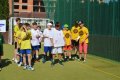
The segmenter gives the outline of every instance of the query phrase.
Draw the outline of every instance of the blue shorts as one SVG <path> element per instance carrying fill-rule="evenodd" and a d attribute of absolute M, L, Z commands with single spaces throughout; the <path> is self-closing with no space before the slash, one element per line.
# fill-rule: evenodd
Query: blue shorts
<path fill-rule="evenodd" d="M 31 54 L 32 53 L 31 49 L 24 49 L 19 51 L 21 52 L 19 53 L 24 54 Z"/>
<path fill-rule="evenodd" d="M 47 52 L 51 53 L 52 51 L 52 47 L 46 46 L 44 46 L 44 52 L 47 53 Z"/>
<path fill-rule="evenodd" d="M 39 50 L 40 46 L 39 48 L 39 44 L 38 46 L 32 46 L 32 50 Z"/>

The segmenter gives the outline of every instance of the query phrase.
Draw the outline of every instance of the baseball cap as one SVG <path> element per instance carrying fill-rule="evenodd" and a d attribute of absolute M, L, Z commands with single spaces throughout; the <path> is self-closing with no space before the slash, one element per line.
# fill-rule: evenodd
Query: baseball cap
<path fill-rule="evenodd" d="M 68 28 L 69 27 L 67 23 L 66 25 L 65 23 L 64 28 Z"/>
<path fill-rule="evenodd" d="M 52 26 L 52 24 L 50 23 L 48 23 L 47 26 Z"/>

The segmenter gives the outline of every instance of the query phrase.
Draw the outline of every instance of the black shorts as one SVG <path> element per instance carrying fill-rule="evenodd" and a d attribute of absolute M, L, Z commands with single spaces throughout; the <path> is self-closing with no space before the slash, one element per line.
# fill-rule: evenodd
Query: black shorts
<path fill-rule="evenodd" d="M 17 42 L 15 42 L 14 45 L 15 45 L 15 49 L 17 49 Z"/>
<path fill-rule="evenodd" d="M 79 46 L 79 41 L 73 40 L 72 41 L 72 46 Z"/>

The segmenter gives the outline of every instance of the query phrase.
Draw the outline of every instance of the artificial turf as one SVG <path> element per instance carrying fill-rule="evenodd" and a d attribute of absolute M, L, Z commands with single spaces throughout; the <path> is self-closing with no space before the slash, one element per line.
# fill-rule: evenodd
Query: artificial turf
<path fill-rule="evenodd" d="M 34 66 L 35 70 L 33 71 L 23 70 L 23 67 L 19 67 L 13 62 L 11 60 L 13 56 L 14 47 L 10 45 L 6 44 L 4 46 L 3 66 L 2 72 L 1 70 L 0 73 L 0 80 L 120 80 L 120 63 L 118 62 L 103 58 L 96 56 L 95 56 L 88 54 L 87 58 L 88 58 L 86 63 L 80 62 L 75 60 L 75 61 L 64 62 L 64 66 L 57 64 L 53 67 L 50 66 L 51 62 L 49 61 L 44 64 L 40 61 L 41 62 L 36 62 Z M 40 54 L 43 53 L 43 48 L 41 52 L 40 53 Z"/>

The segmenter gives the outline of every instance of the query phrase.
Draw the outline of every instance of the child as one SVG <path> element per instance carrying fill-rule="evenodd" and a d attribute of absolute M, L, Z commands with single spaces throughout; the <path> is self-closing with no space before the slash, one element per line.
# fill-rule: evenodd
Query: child
<path fill-rule="evenodd" d="M 17 40 L 16 35 L 17 31 L 21 30 L 20 29 L 19 26 L 21 19 L 20 18 L 16 18 L 16 23 L 17 23 L 14 27 L 14 46 L 15 44 L 14 56 L 12 60 L 16 63 L 18 63 L 17 58 L 18 51 L 17 50 Z"/>
<path fill-rule="evenodd" d="M 88 30 L 84 25 L 83 21 L 79 21 L 80 29 L 79 36 L 80 34 L 79 47 L 79 60 L 81 60 L 82 54 L 83 51 L 84 53 L 84 62 L 86 62 L 87 51 L 88 45 L 88 41 L 89 31 Z"/>
<path fill-rule="evenodd" d="M 0 34 L 0 72 L 2 69 L 2 63 L 1 58 L 3 55 L 3 44 L 4 42 L 2 34 Z"/>
<path fill-rule="evenodd" d="M 79 42 L 77 38 L 79 37 L 79 29 L 80 29 L 78 25 L 78 21 L 75 22 L 75 26 L 73 26 L 71 30 L 72 40 L 72 46 L 75 52 L 75 55 L 76 57 L 73 58 L 77 58 L 77 51 L 78 53 L 79 47 L 78 49 L 79 45 Z"/>
<path fill-rule="evenodd" d="M 39 50 L 41 47 L 41 43 L 43 39 L 43 35 L 41 30 L 41 26 L 38 26 L 39 34 L 40 35 L 39 42 Z"/>
<path fill-rule="evenodd" d="M 71 33 L 69 29 L 68 31 L 68 27 L 70 27 L 66 24 L 65 23 L 63 32 L 64 34 L 65 42 L 65 46 L 63 47 L 65 59 L 66 61 L 67 57 L 68 55 L 70 60 L 71 58 L 71 49 L 72 51 L 71 42 Z"/>
<path fill-rule="evenodd" d="M 53 58 L 51 66 L 52 65 L 56 64 L 55 63 L 55 58 L 56 54 L 58 54 L 59 62 L 59 64 L 63 65 L 62 62 L 62 55 L 63 51 L 62 48 L 65 44 L 64 37 L 62 30 L 60 30 L 60 24 L 58 21 L 55 25 L 55 28 L 53 32 L 52 38 L 53 40 L 52 39 L 53 43 L 53 47 L 52 54 Z"/>
<path fill-rule="evenodd" d="M 33 70 L 34 70 L 34 69 L 31 64 L 31 41 L 30 43 L 31 36 L 31 32 L 26 28 L 27 26 L 27 24 L 25 23 L 22 28 L 24 29 L 21 31 L 21 37 L 20 35 L 21 41 L 21 46 L 20 47 L 21 51 L 20 51 L 23 55 L 23 57 L 24 69 Z M 27 63 L 28 60 L 28 65 Z M 27 56 L 27 57 L 26 58 L 26 56 Z"/>
<path fill-rule="evenodd" d="M 40 36 L 40 31 L 38 29 L 37 23 L 35 21 L 33 24 L 33 28 L 31 29 L 31 33 L 32 37 L 31 41 L 33 53 L 33 58 L 35 61 L 35 58 L 38 62 L 39 60 L 39 48 L 40 44 L 39 43 L 39 39 L 41 35 Z"/>
<path fill-rule="evenodd" d="M 22 64 L 22 54 L 20 52 L 21 41 L 20 36 L 22 29 L 22 25 L 24 24 L 20 23 L 19 26 L 20 30 L 16 32 L 16 36 L 17 46 L 17 51 L 18 55 L 17 53 L 18 57 L 17 55 L 18 61 L 18 66 L 21 66 Z"/>
<path fill-rule="evenodd" d="M 44 31 L 43 33 L 44 43 L 44 53 L 42 62 L 45 63 L 47 58 L 47 54 L 49 51 L 49 56 L 51 60 L 52 56 L 51 57 L 52 48 L 52 30 L 53 32 L 52 28 L 52 24 L 50 22 L 49 24 L 48 22 L 47 27 Z"/>

